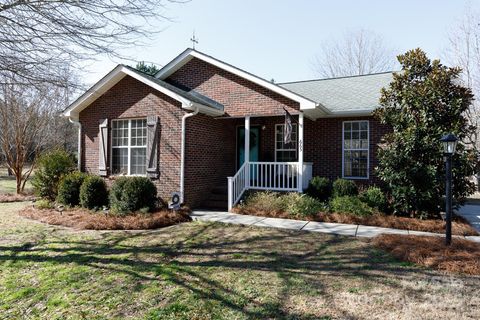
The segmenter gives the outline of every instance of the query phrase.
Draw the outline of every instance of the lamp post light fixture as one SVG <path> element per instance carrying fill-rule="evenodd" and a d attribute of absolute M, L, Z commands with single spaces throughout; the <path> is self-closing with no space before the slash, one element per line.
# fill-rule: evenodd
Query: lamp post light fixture
<path fill-rule="evenodd" d="M 452 157 L 455 152 L 458 140 L 456 136 L 451 133 L 444 136 L 440 139 L 443 145 L 444 152 L 446 164 L 446 244 L 448 247 L 451 243 L 452 231 L 451 233 L 452 219 Z"/>

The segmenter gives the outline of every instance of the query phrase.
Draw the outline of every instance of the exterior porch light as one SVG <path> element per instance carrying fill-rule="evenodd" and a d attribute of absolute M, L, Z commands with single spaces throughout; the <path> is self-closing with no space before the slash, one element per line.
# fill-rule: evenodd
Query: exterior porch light
<path fill-rule="evenodd" d="M 451 133 L 444 136 L 440 139 L 443 145 L 444 152 L 446 164 L 446 244 L 448 247 L 451 243 L 452 231 L 451 233 L 452 217 L 452 157 L 455 152 L 458 141 L 457 137 Z"/>

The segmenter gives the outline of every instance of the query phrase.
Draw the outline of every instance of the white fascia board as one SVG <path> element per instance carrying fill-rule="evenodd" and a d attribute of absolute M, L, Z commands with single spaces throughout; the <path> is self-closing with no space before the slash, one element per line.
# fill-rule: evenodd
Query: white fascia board
<path fill-rule="evenodd" d="M 326 114 L 330 113 L 325 107 L 313 101 L 266 80 L 228 64 L 201 53 L 192 49 L 187 49 L 161 69 L 155 76 L 156 78 L 164 80 L 187 63 L 194 57 L 213 65 L 217 67 L 254 83 L 288 98 L 299 103 L 300 105 L 300 110 L 313 109 L 318 108 Z"/>
<path fill-rule="evenodd" d="M 111 71 L 99 81 L 78 98 L 66 109 L 62 112 L 65 117 L 70 117 L 78 120 L 78 116 L 81 110 L 82 110 L 92 103 L 122 79 L 126 75 L 121 72 L 123 65 L 119 65 Z"/>
<path fill-rule="evenodd" d="M 366 109 L 364 110 L 352 110 L 336 112 L 332 112 L 332 113 L 323 117 L 349 117 L 372 116 L 375 109 Z"/>
<path fill-rule="evenodd" d="M 141 82 L 168 96 L 181 103 L 183 109 L 190 109 L 194 104 L 193 102 L 183 97 L 172 91 L 167 89 L 127 68 L 121 65 L 119 65 L 69 106 L 63 113 L 64 116 L 73 118 L 74 119 L 78 119 L 79 113 L 116 84 L 127 75 L 128 75 Z M 209 112 L 218 115 L 219 113 L 223 114 L 223 111 L 217 110 L 213 108 L 199 104 L 195 105 L 202 106 L 201 111 L 205 113 Z M 210 112 L 209 109 L 215 110 Z"/>

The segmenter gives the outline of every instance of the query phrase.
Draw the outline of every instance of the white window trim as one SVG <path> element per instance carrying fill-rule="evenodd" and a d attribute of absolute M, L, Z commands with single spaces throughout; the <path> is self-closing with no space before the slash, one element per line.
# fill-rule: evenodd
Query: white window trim
<path fill-rule="evenodd" d="M 131 158 L 131 148 L 139 148 L 139 146 L 131 146 L 131 124 L 132 120 L 146 120 L 146 117 L 137 117 L 135 118 L 124 118 L 112 119 L 110 128 L 111 132 L 110 137 L 110 165 L 112 176 L 137 176 L 146 177 L 148 173 L 142 174 L 131 174 L 131 168 L 130 164 Z M 128 121 L 128 146 L 113 146 L 113 123 L 118 121 Z M 113 174 L 113 148 L 127 148 L 127 175 L 121 173 Z M 149 142 L 147 140 L 145 147 L 146 150 Z M 146 151 L 146 158 L 148 158 L 148 153 L 147 155 L 148 149 Z M 147 160 L 145 164 L 147 170 Z M 147 133 L 147 139 L 148 137 L 148 132 Z M 148 125 L 146 129 L 148 130 Z"/>
<path fill-rule="evenodd" d="M 346 179 L 357 180 L 369 180 L 370 168 L 370 125 L 369 120 L 354 120 L 350 121 L 343 121 L 342 124 L 342 178 Z M 361 123 L 366 121 L 367 125 L 367 149 L 347 149 L 350 150 L 367 151 L 367 176 L 363 177 L 345 176 L 345 134 L 344 136 L 345 128 L 345 124 L 348 123 Z"/>
<path fill-rule="evenodd" d="M 295 158 L 298 159 L 298 127 L 296 123 L 292 123 L 292 130 L 296 132 L 296 137 L 297 139 L 295 149 L 286 149 L 280 148 L 282 149 L 277 149 L 277 127 L 282 126 L 284 126 L 283 122 L 282 124 L 275 124 L 275 133 L 274 131 L 275 136 L 274 140 L 275 146 L 275 153 L 274 158 L 276 163 L 277 161 L 277 151 L 295 151 Z M 292 161 L 295 162 L 297 161 Z"/>

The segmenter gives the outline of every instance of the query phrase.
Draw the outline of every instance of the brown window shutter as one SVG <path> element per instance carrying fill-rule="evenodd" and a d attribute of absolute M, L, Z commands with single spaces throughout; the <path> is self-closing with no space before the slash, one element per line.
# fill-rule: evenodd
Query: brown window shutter
<path fill-rule="evenodd" d="M 107 168 L 108 144 L 108 119 L 102 119 L 101 121 L 100 119 L 99 130 L 99 155 L 98 159 L 99 163 L 99 175 L 102 176 L 107 176 L 108 166 Z"/>
<path fill-rule="evenodd" d="M 159 177 L 159 163 L 158 159 L 159 145 L 159 117 L 155 115 L 156 116 L 148 116 L 147 119 L 147 175 L 149 178 L 156 179 Z"/>

